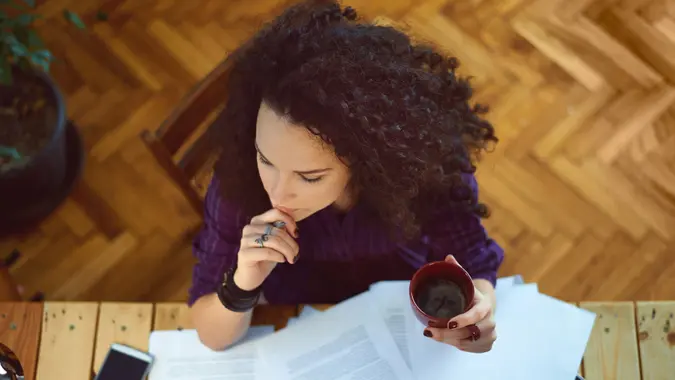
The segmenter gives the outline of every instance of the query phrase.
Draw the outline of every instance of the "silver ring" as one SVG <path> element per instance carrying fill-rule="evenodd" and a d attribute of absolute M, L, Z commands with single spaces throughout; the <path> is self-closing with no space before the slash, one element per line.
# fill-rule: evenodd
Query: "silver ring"
<path fill-rule="evenodd" d="M 272 235 L 274 226 L 268 224 L 266 227 L 266 229 L 264 235 Z"/>
<path fill-rule="evenodd" d="M 260 248 L 264 248 L 264 242 L 268 240 L 270 235 L 266 234 L 262 234 L 259 238 L 255 239 L 255 242 L 260 245 Z"/>
<path fill-rule="evenodd" d="M 286 223 L 283 221 L 275 221 L 272 225 L 275 227 L 280 229 L 285 227 Z"/>
<path fill-rule="evenodd" d="M 263 235 L 259 238 L 256 238 L 255 241 L 255 243 L 259 244 L 260 248 L 264 248 L 264 241 L 266 240 L 265 235 Z"/>

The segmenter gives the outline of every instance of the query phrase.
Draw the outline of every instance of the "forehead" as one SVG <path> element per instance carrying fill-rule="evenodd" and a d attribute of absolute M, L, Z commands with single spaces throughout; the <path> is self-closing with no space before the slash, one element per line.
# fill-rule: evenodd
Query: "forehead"
<path fill-rule="evenodd" d="M 337 160 L 331 148 L 318 137 L 310 132 L 303 126 L 294 124 L 285 118 L 280 116 L 263 102 L 260 107 L 257 120 L 256 131 L 256 142 L 263 155 L 275 165 L 298 171 L 329 167 L 333 166 Z"/>

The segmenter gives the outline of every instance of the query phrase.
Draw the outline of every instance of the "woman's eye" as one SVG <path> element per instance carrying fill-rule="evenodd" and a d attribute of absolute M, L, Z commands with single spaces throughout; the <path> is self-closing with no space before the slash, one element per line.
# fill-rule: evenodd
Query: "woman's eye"
<path fill-rule="evenodd" d="M 259 161 L 263 164 L 269 166 L 273 165 L 270 163 L 272 162 L 267 161 L 263 156 L 259 155 L 258 154 Z"/>
<path fill-rule="evenodd" d="M 309 178 L 302 176 L 301 176 L 304 181 L 310 183 L 314 183 L 319 181 L 324 177 Z"/>

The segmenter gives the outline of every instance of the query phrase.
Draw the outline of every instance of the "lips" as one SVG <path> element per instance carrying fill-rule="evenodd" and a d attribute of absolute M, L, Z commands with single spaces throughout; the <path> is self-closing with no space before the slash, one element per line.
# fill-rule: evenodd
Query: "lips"
<path fill-rule="evenodd" d="M 298 209 L 292 209 L 281 206 L 273 206 L 277 209 L 285 213 L 290 215 L 291 214 L 297 210 Z"/>

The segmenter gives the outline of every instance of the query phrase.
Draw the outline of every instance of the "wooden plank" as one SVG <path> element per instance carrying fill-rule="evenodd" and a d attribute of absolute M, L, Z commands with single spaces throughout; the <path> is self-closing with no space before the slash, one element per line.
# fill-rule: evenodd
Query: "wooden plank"
<path fill-rule="evenodd" d="M 582 358 L 581 362 L 578 369 L 578 377 L 579 375 L 582 379 L 584 376 L 584 359 Z M 576 307 L 580 307 L 582 306 L 578 303 L 574 302 L 568 302 L 569 304 L 574 306 Z M 596 317 L 597 319 L 597 316 Z"/>
<path fill-rule="evenodd" d="M 99 304 L 90 302 L 46 302 L 44 306 L 41 339 L 37 372 L 37 379 L 64 380 L 91 380 L 93 352 Z"/>
<path fill-rule="evenodd" d="M 194 327 L 189 315 L 190 310 L 186 304 L 182 303 L 157 303 L 155 309 L 155 320 L 153 330 L 192 329 Z M 289 317 L 297 316 L 297 307 L 293 305 L 260 305 L 254 310 L 251 325 L 274 325 L 277 330 L 285 327 Z"/>
<path fill-rule="evenodd" d="M 102 303 L 100 307 L 93 366 L 94 372 L 99 370 L 112 343 L 121 343 L 144 351 L 148 350 L 150 331 L 151 331 L 153 314 L 153 305 L 149 303 Z"/>
<path fill-rule="evenodd" d="M 634 304 L 630 302 L 581 302 L 580 307 L 596 313 L 597 317 L 584 356 L 584 374 L 586 380 L 610 379 L 617 380 L 631 380 L 640 379 L 640 366 L 636 334 Z"/>
<path fill-rule="evenodd" d="M 646 301 L 637 303 L 638 335 L 640 354 L 642 362 L 642 374 L 644 380 L 669 380 L 675 378 L 675 301 Z"/>
<path fill-rule="evenodd" d="M 157 303 L 155 306 L 155 315 L 154 319 L 153 330 L 193 329 L 194 327 L 190 318 L 190 310 L 186 303 Z"/>
<path fill-rule="evenodd" d="M 34 380 L 36 367 L 41 328 L 42 312 L 42 304 L 38 303 L 16 302 L 4 302 L 0 304 L 0 342 L 12 350 L 16 355 L 23 368 L 26 380 Z"/>

